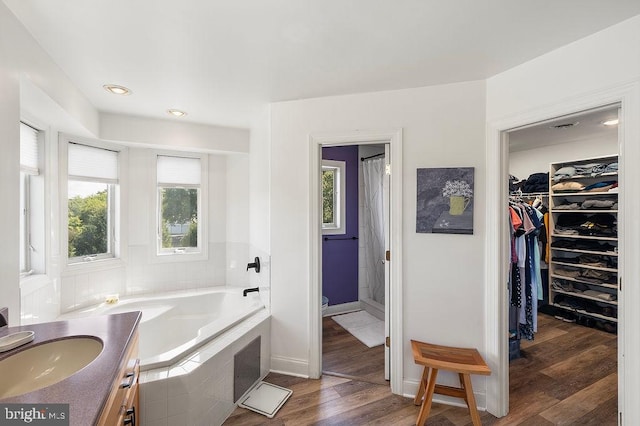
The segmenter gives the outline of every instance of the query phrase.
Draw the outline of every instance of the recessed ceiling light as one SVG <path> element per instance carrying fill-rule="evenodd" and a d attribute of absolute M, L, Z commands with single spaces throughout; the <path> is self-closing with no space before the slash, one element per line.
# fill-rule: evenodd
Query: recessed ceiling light
<path fill-rule="evenodd" d="M 123 86 L 111 84 L 107 84 L 103 85 L 104 89 L 113 94 L 127 96 L 125 95 L 129 95 L 133 92 L 131 90 Z"/>
<path fill-rule="evenodd" d="M 617 118 L 613 119 L 611 119 L 603 122 L 602 124 L 606 126 L 614 126 L 618 124 L 619 123 L 619 119 Z"/>
<path fill-rule="evenodd" d="M 175 109 L 169 109 L 168 108 L 167 113 L 172 115 L 176 117 L 182 117 L 188 114 L 184 111 L 179 110 Z"/>

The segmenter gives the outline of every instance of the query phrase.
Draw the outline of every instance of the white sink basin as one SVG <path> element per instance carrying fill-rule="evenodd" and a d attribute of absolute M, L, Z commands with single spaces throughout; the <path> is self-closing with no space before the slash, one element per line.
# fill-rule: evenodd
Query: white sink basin
<path fill-rule="evenodd" d="M 43 343 L 10 356 L 0 362 L 0 399 L 25 394 L 49 386 L 69 377 L 91 363 L 102 351 L 103 345 L 100 340 L 86 337 L 77 337 Z"/>

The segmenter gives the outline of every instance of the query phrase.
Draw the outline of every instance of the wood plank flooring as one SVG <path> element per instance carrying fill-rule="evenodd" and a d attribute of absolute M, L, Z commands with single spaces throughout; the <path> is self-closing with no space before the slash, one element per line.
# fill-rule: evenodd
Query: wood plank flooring
<path fill-rule="evenodd" d="M 540 313 L 539 330 L 533 342 L 522 341 L 522 357 L 510 363 L 510 414 L 499 419 L 486 412 L 480 414 L 484 425 L 512 425 L 535 426 L 558 425 L 617 425 L 617 335 L 561 321 Z M 341 376 L 324 375 L 320 380 L 311 380 L 271 373 L 265 380 L 293 390 L 293 395 L 272 420 L 239 407 L 224 424 L 226 425 L 399 425 L 414 425 L 420 407 L 414 406 L 411 399 L 391 394 L 388 384 L 383 380 L 383 347 L 372 352 L 333 321 L 325 317 L 323 322 L 324 330 L 323 358 L 324 370 L 337 373 Z M 467 409 L 434 403 L 426 425 L 461 426 L 472 425 Z"/>
<path fill-rule="evenodd" d="M 388 382 L 384 378 L 384 345 L 369 348 L 348 332 L 329 317 L 323 317 L 323 374 L 337 375 L 388 386 Z"/>

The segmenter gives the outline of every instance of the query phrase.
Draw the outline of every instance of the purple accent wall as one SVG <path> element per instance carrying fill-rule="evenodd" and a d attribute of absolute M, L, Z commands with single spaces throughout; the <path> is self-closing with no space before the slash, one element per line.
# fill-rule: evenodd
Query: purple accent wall
<path fill-rule="evenodd" d="M 322 252 L 323 295 L 327 297 L 330 305 L 353 302 L 358 300 L 358 239 L 349 239 L 353 237 L 358 238 L 359 231 L 358 216 L 358 146 L 346 146 L 342 147 L 326 147 L 322 149 L 322 159 L 346 161 L 346 234 L 336 235 L 323 235 Z M 342 240 L 334 240 L 339 237 Z"/>

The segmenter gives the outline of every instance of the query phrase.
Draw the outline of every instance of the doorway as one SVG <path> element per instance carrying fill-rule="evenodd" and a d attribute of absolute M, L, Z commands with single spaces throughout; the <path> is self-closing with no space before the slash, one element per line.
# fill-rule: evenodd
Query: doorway
<path fill-rule="evenodd" d="M 389 287 L 387 293 L 385 313 L 388 317 L 386 324 L 388 331 L 384 347 L 387 354 L 391 391 L 397 394 L 402 392 L 402 364 L 404 348 L 401 340 L 402 332 L 402 281 L 401 277 L 402 251 L 402 130 L 397 129 L 385 131 L 353 131 L 344 133 L 324 134 L 315 134 L 310 136 L 310 170 L 309 191 L 311 195 L 311 221 L 317 225 L 311 235 L 311 261 L 310 304 L 309 308 L 311 329 L 309 370 L 311 378 L 320 378 L 322 370 L 322 237 L 321 214 L 322 210 L 321 169 L 322 147 L 331 146 L 365 145 L 374 144 L 388 144 L 389 149 L 388 158 L 392 166 L 386 168 L 385 172 L 389 177 L 389 253 L 385 253 L 386 266 L 389 272 Z M 394 336 L 398 336 L 397 344 L 394 344 Z"/>
<path fill-rule="evenodd" d="M 622 216 L 619 212 L 618 171 L 619 140 L 618 127 L 619 104 L 614 104 L 552 119 L 507 131 L 509 184 L 509 223 L 511 247 L 509 318 L 509 344 L 510 408 L 514 409 L 523 403 L 523 397 L 530 398 L 518 384 L 526 380 L 528 390 L 538 389 L 546 396 L 539 398 L 538 421 L 579 424 L 597 419 L 599 424 L 616 424 L 618 416 L 617 391 L 618 267 L 618 258 L 624 254 L 618 239 L 618 226 L 622 227 Z M 520 216 L 534 216 L 541 219 L 539 228 L 524 236 L 524 226 L 517 223 Z M 589 410 L 572 412 L 568 409 L 577 401 L 589 405 Z M 518 251 L 518 240 L 528 241 Z M 519 268 L 517 258 L 524 260 Z"/>
<path fill-rule="evenodd" d="M 389 269 L 384 257 L 389 245 L 389 175 L 387 171 L 389 144 L 371 144 L 336 146 L 323 146 L 322 151 L 322 283 L 323 305 L 323 374 L 342 376 L 382 384 L 389 379 L 388 350 L 384 345 L 385 337 L 389 335 L 386 301 L 388 297 Z"/>

